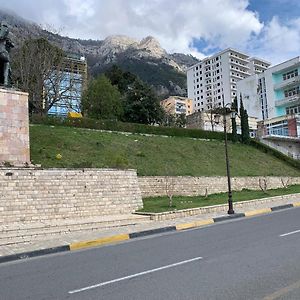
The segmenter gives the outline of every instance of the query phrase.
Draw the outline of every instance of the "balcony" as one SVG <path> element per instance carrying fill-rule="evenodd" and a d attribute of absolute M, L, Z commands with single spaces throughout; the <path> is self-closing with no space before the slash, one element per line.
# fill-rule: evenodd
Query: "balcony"
<path fill-rule="evenodd" d="M 232 61 L 230 61 L 230 64 L 233 64 L 241 67 L 246 69 L 250 69 L 250 67 L 249 66 L 238 62 Z"/>
<path fill-rule="evenodd" d="M 295 105 L 300 104 L 300 95 L 298 94 L 296 95 L 292 95 L 294 96 L 287 97 L 281 100 L 275 101 L 275 105 L 276 107 L 285 105 L 289 104 L 290 105 Z"/>
<path fill-rule="evenodd" d="M 248 64 L 249 62 L 245 56 L 245 58 L 238 56 L 233 51 L 233 54 L 229 53 L 229 57 L 232 58 L 237 59 L 243 61 L 243 62 Z"/>
<path fill-rule="evenodd" d="M 274 84 L 274 90 L 278 90 L 279 89 L 284 88 L 295 85 L 295 84 L 300 83 L 300 76 L 297 76 L 289 79 L 276 84 Z"/>

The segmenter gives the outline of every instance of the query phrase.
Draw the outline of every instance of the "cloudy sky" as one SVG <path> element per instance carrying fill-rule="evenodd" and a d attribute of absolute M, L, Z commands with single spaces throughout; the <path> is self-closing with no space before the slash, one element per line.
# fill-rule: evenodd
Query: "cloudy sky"
<path fill-rule="evenodd" d="M 221 49 L 232 47 L 246 52 L 253 56 L 258 56 L 274 63 L 278 63 L 293 57 L 300 55 L 300 0 L 294 0 L 25 0 L 9 0 L 4 4 L 0 4 L 0 8 L 9 9 L 26 19 L 55 28 L 65 35 L 87 39 L 103 39 L 109 35 L 121 34 L 140 39 L 149 35 L 154 36 L 168 52 L 176 52 L 189 53 L 200 58 L 210 55 Z"/>

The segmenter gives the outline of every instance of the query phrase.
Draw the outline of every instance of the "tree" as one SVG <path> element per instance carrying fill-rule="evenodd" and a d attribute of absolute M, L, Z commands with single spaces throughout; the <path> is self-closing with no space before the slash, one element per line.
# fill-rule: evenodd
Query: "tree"
<path fill-rule="evenodd" d="M 232 118 L 232 142 L 237 142 L 238 140 L 237 129 L 236 118 Z M 235 97 L 233 102 L 232 105 L 232 111 L 234 111 L 237 115 L 238 107 L 238 102 L 237 97 Z"/>
<path fill-rule="evenodd" d="M 249 129 L 248 116 L 247 112 L 244 108 L 241 94 L 240 96 L 240 109 L 241 127 L 241 138 L 243 143 L 248 143 L 250 138 L 249 133 Z"/>
<path fill-rule="evenodd" d="M 82 106 L 83 112 L 87 115 L 92 118 L 101 119 L 120 119 L 123 113 L 123 111 L 121 99 L 121 95 L 116 86 L 112 85 L 105 75 L 102 75 L 97 78 L 92 80 L 89 84 L 87 89 L 84 93 L 82 102 Z"/>
<path fill-rule="evenodd" d="M 185 114 L 181 114 L 177 116 L 176 115 L 175 126 L 178 127 L 185 127 L 186 125 L 186 116 Z"/>
<path fill-rule="evenodd" d="M 112 85 L 116 85 L 118 88 L 121 94 L 123 94 L 127 93 L 128 87 L 132 84 L 137 80 L 137 76 L 129 72 L 123 72 L 121 68 L 116 65 L 113 65 L 112 67 L 105 72 L 105 76 L 111 81 Z"/>
<path fill-rule="evenodd" d="M 136 79 L 132 85 L 128 86 L 128 90 L 123 99 L 124 111 L 124 121 L 136 123 L 151 124 L 160 123 L 163 119 L 164 112 L 160 104 L 158 99 L 150 87 L 139 79 Z"/>
<path fill-rule="evenodd" d="M 17 50 L 15 52 L 13 56 L 14 80 L 17 87 L 29 93 L 29 103 L 30 113 L 47 114 L 49 109 L 56 103 L 60 101 L 67 101 L 71 92 L 78 87 L 67 72 L 64 71 L 65 67 L 64 59 L 65 55 L 61 49 L 53 45 L 43 38 L 35 39 L 30 38 L 24 42 L 22 46 Z"/>

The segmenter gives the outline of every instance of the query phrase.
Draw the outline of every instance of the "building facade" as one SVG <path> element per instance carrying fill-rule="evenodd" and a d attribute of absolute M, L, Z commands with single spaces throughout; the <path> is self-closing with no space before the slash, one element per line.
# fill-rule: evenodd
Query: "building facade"
<path fill-rule="evenodd" d="M 197 64 L 191 67 L 187 71 L 187 79 L 188 97 L 193 99 L 193 107 L 194 111 L 201 112 L 213 109 L 222 106 L 222 99 L 224 98 L 225 105 L 232 102 L 232 101 L 237 95 L 237 82 L 250 76 L 253 74 L 258 74 L 267 69 L 270 65 L 270 63 L 261 59 L 255 58 L 250 58 L 248 55 L 236 50 L 229 48 L 210 57 L 206 58 Z"/>
<path fill-rule="evenodd" d="M 242 96 L 245 108 L 248 112 L 249 115 L 257 117 L 259 120 L 263 120 L 275 118 L 287 115 L 300 114 L 300 57 L 297 57 L 267 69 L 259 74 L 253 75 L 237 83 L 237 93 Z"/>
<path fill-rule="evenodd" d="M 259 121 L 263 121 L 264 127 L 263 136 L 269 135 L 278 136 L 300 137 L 300 56 L 294 58 L 269 68 L 259 74 L 253 75 L 245 79 L 238 82 L 237 86 L 238 94 L 242 96 L 245 109 L 247 109 L 249 116 L 257 117 Z"/>
<path fill-rule="evenodd" d="M 169 98 L 165 99 L 160 102 L 161 105 L 165 111 L 167 113 L 174 116 L 178 117 L 183 114 L 187 116 L 193 113 L 193 100 L 188 98 L 177 96 L 170 96 Z"/>
<path fill-rule="evenodd" d="M 53 115 L 65 117 L 72 112 L 81 113 L 81 101 L 82 93 L 86 86 L 87 82 L 87 63 L 86 58 L 82 56 L 77 54 L 67 53 L 62 64 L 59 74 L 53 74 L 56 79 L 55 86 L 49 82 L 49 86 L 50 92 L 48 91 L 49 98 L 53 95 L 58 93 L 59 100 L 55 102 L 53 106 L 49 109 L 48 114 Z"/>

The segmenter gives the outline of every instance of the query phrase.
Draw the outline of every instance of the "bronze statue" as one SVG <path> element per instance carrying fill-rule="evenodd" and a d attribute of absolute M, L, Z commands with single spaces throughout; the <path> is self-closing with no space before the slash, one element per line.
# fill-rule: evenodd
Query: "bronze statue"
<path fill-rule="evenodd" d="M 0 85 L 9 86 L 12 84 L 11 77 L 10 56 L 10 54 L 9 56 L 10 51 L 14 46 L 9 37 L 8 38 L 9 32 L 8 27 L 6 23 L 2 22 L 0 26 Z"/>

